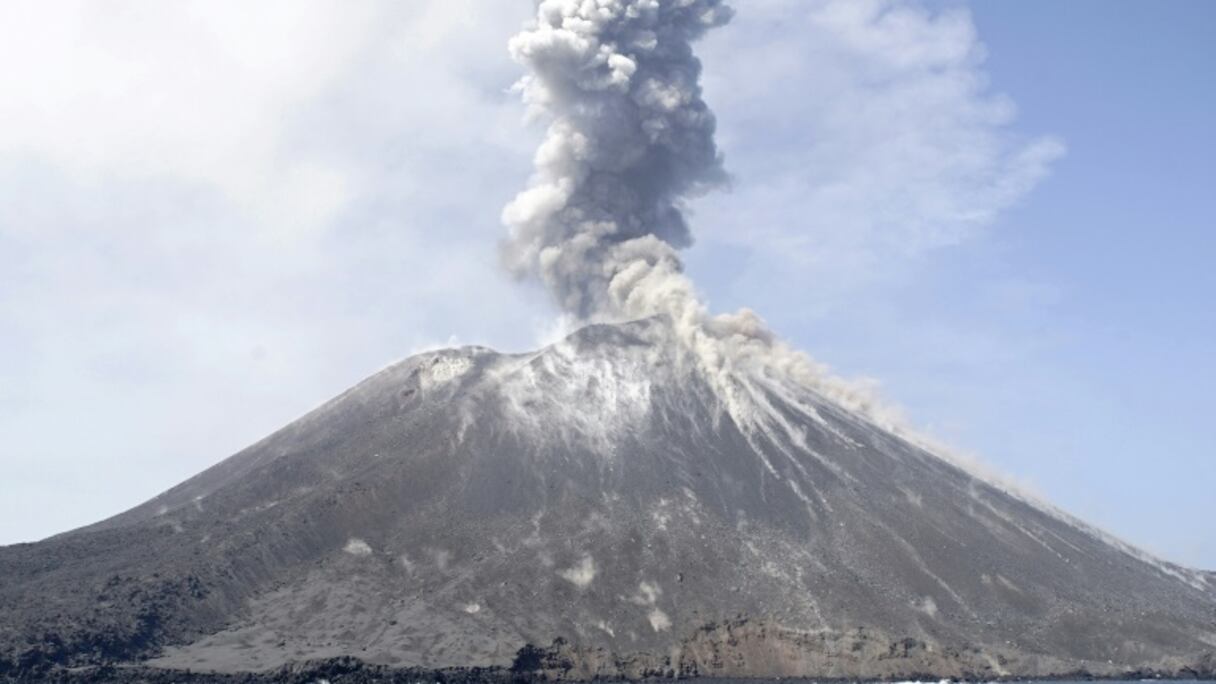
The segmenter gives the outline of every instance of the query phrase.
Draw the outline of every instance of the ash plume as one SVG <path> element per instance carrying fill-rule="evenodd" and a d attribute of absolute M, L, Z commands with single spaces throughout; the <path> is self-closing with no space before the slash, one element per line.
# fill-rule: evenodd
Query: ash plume
<path fill-rule="evenodd" d="M 684 271 L 677 251 L 691 244 L 692 237 L 685 214 L 685 201 L 726 183 L 723 158 L 714 141 L 715 117 L 701 96 L 701 64 L 691 48 L 694 41 L 730 20 L 734 11 L 722 0 L 541 0 L 534 23 L 510 40 L 511 55 L 529 71 L 518 86 L 533 115 L 549 119 L 548 132 L 535 158 L 536 171 L 530 185 L 506 207 L 502 216 L 510 231 L 503 252 L 508 267 L 516 276 L 540 279 L 564 311 L 581 321 L 616 321 L 664 314 L 672 320 L 677 333 L 728 398 L 751 393 L 739 385 L 763 377 L 793 380 L 894 427 L 892 417 L 874 401 L 868 387 L 831 378 L 820 365 L 776 339 L 759 318 L 750 311 L 710 316 Z"/>
<path fill-rule="evenodd" d="M 720 0 L 613 0 L 594 2 L 543 0 L 538 6 L 536 23 L 509 42 L 513 57 L 530 70 L 519 86 L 534 112 L 552 117 L 545 141 L 536 156 L 536 174 L 532 187 L 518 196 L 503 213 L 512 233 L 504 251 L 509 266 L 516 274 L 540 276 L 562 308 L 582 319 L 634 313 L 635 308 L 653 306 L 638 289 L 651 289 L 681 272 L 676 250 L 692 243 L 682 204 L 686 199 L 725 182 L 726 176 L 714 138 L 715 119 L 701 96 L 699 63 L 690 44 L 707 31 L 727 23 L 733 12 Z"/>

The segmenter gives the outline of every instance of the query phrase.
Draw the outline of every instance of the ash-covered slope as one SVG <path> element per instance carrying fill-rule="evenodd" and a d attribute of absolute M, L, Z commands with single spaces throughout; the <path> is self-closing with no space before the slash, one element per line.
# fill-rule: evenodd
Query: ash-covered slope
<path fill-rule="evenodd" d="M 503 355 L 478 347 L 424 354 L 387 369 L 264 441 L 130 512 L 42 543 L 0 549 L 0 666 L 29 673 L 45 665 L 156 658 L 154 665 L 182 669 L 263 670 L 294 661 L 345 655 L 394 666 L 510 665 L 586 676 L 693 672 L 705 675 L 940 676 L 1051 675 L 1083 669 L 1094 674 L 1210 667 L 1216 646 L 1216 593 L 1211 576 L 1159 562 L 986 483 L 793 383 L 760 374 L 710 374 L 678 341 L 665 318 L 614 326 L 591 326 L 535 354 Z"/>

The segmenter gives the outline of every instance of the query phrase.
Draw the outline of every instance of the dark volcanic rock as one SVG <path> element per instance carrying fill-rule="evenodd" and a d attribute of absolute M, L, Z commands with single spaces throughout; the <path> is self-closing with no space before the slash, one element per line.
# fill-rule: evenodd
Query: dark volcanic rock
<path fill-rule="evenodd" d="M 138 666 L 117 667 L 110 665 L 44 671 L 11 676 L 0 673 L 0 682 L 42 682 L 56 684 L 318 684 L 417 684 L 422 681 L 437 684 L 524 684 L 540 682 L 613 681 L 631 679 L 699 681 L 714 682 L 746 680 L 724 676 L 710 667 L 703 673 L 693 664 L 668 662 L 656 668 L 640 665 L 637 657 L 617 659 L 617 668 L 589 675 L 580 663 L 587 663 L 586 654 L 580 654 L 560 638 L 546 649 L 528 645 L 521 649 L 511 667 L 427 669 L 413 668 L 394 668 L 366 663 L 351 657 L 297 663 L 263 672 L 231 673 L 194 672 Z M 1139 681 L 1154 680 L 1216 680 L 1211 655 L 1207 655 L 1197 664 L 1173 670 L 1104 670 L 1096 673 L 1083 669 L 1069 670 L 1062 677 L 1072 681 L 1101 680 Z M 865 677 L 870 681 L 929 681 L 942 671 L 906 667 L 902 669 L 887 669 L 894 674 Z M 973 669 L 963 668 L 955 679 L 973 681 L 1017 681 L 1007 676 L 994 676 L 986 666 Z M 833 682 L 856 681 L 851 677 L 836 676 L 800 681 Z M 894 649 L 924 647 L 913 640 L 906 640 Z"/>
<path fill-rule="evenodd" d="M 480 668 L 425 670 L 413 668 L 397 669 L 367 664 L 354 658 L 348 657 L 294 664 L 259 673 L 205 673 L 134 666 L 126 667 L 102 666 L 52 670 L 33 676 L 8 680 L 15 682 L 34 681 L 52 684 L 316 684 L 321 681 L 336 684 L 416 684 L 420 682 L 435 684 L 520 684 L 537 679 L 502 668 Z M 6 681 L 1 674 L 0 681 Z"/>
<path fill-rule="evenodd" d="M 1216 581 L 1209 575 L 1158 561 L 1049 509 L 997 488 L 789 379 L 745 367 L 723 371 L 687 351 L 664 319 L 623 325 L 590 327 L 536 354 L 510 355 L 474 348 L 423 354 L 391 367 L 269 438 L 126 514 L 40 543 L 0 548 L 0 673 L 67 676 L 62 668 L 138 662 L 175 670 L 289 673 L 290 664 L 357 656 L 361 673 L 480 667 L 477 676 L 616 677 L 664 676 L 869 678 L 1046 676 L 1073 673 L 1209 673 L 1216 640 Z"/>

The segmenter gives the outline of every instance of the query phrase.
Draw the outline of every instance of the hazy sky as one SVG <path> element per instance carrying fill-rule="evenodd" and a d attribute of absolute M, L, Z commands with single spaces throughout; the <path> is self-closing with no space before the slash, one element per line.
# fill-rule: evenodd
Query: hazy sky
<path fill-rule="evenodd" d="M 507 280 L 497 265 L 501 207 L 526 183 L 539 130 L 524 125 L 505 41 L 531 13 L 531 3 L 477 0 L 217 2 L 10 0 L 0 8 L 0 251 L 0 543 L 34 540 L 129 508 L 247 445 L 383 366 L 425 346 L 472 343 L 522 350 L 552 336 L 555 315 L 540 290 Z M 689 269 L 717 311 L 751 306 L 789 339 L 846 375 L 876 377 L 914 423 L 985 460 L 1072 512 L 1172 560 L 1216 569 L 1216 439 L 1209 428 L 1215 382 L 1216 139 L 1213 132 L 1216 5 L 1210 2 L 901 2 L 738 0 L 738 19 L 703 43 L 707 98 L 717 112 L 734 188 L 696 203 Z"/>

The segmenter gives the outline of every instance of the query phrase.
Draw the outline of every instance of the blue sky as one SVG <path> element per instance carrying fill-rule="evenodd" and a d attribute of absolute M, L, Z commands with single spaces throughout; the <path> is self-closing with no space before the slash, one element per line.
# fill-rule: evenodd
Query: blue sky
<path fill-rule="evenodd" d="M 0 543 L 34 539 L 98 519 L 148 498 L 262 436 L 391 361 L 424 347 L 468 342 L 521 350 L 551 335 L 555 315 L 536 287 L 510 283 L 495 263 L 501 207 L 525 184 L 539 132 L 522 124 L 522 107 L 507 89 L 520 72 L 506 57 L 505 40 L 527 16 L 529 3 L 439 2 L 350 4 L 310 0 L 291 3 L 179 3 L 7 3 L 0 11 L 0 59 L 27 67 L 0 75 L 0 486 Z M 734 190 L 695 202 L 689 270 L 716 310 L 753 307 L 786 337 L 844 375 L 874 377 L 912 421 L 1080 516 L 1172 560 L 1216 569 L 1212 411 L 1214 308 L 1214 87 L 1216 6 L 1206 2 L 828 2 L 753 0 L 703 46 L 708 100 L 717 109 Z"/>
<path fill-rule="evenodd" d="M 1027 127 L 1048 127 L 1068 140 L 1069 154 L 1042 189 L 1000 226 L 999 249 L 1008 269 L 1052 286 L 1057 299 L 1021 326 L 1029 335 L 1037 326 L 1064 338 L 1037 369 L 1045 402 L 1025 401 L 1018 418 L 1039 431 L 1007 426 L 1001 436 L 992 423 L 1006 420 L 997 410 L 975 425 L 976 446 L 1004 466 L 1022 469 L 1052 497 L 1159 552 L 1211 568 L 1216 565 L 1216 442 L 1207 426 L 1214 407 L 1216 312 L 1210 301 L 1216 290 L 1216 157 L 1216 86 L 1210 78 L 1216 63 L 1216 6 L 1203 2 L 1131 3 L 1078 2 L 1021 11 L 1011 3 L 981 3 L 974 8 L 977 25 L 989 46 L 991 76 L 1019 100 Z M 1018 46 L 1032 46 L 1030 54 L 1020 58 Z M 1054 416 L 1044 416 L 1043 407 L 1058 406 Z"/>

